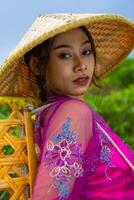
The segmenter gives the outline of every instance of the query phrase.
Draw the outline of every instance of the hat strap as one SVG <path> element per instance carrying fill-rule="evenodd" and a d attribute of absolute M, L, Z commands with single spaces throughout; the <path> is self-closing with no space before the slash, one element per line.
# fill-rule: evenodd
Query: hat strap
<path fill-rule="evenodd" d="M 54 103 L 49 103 L 44 105 L 32 110 L 31 112 L 32 114 L 36 114 L 36 113 L 41 111 L 53 104 L 56 102 L 52 102 Z"/>

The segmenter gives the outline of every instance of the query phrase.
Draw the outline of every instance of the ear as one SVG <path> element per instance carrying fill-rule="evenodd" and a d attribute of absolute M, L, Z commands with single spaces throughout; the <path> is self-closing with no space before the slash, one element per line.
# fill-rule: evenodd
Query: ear
<path fill-rule="evenodd" d="M 39 62 L 39 58 L 35 56 L 31 56 L 29 64 L 31 69 L 34 74 L 39 75 L 39 70 L 40 66 Z"/>

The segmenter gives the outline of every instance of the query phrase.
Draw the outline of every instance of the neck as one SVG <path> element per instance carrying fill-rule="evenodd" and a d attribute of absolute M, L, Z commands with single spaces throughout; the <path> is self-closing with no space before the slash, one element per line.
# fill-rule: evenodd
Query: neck
<path fill-rule="evenodd" d="M 47 104 L 58 100 L 66 98 L 71 98 L 68 96 L 63 94 L 59 94 L 54 92 L 52 94 L 48 96 L 48 99 L 44 102 L 43 103 L 43 104 Z"/>
<path fill-rule="evenodd" d="M 79 96 L 80 97 L 75 97 L 71 95 L 61 94 L 63 93 L 58 93 L 53 91 L 51 94 L 52 95 L 49 95 L 47 100 L 44 102 L 43 101 L 43 105 L 46 104 L 48 104 L 59 100 L 72 98 L 77 99 L 81 100 L 79 101 L 84 101 L 83 97 Z"/>

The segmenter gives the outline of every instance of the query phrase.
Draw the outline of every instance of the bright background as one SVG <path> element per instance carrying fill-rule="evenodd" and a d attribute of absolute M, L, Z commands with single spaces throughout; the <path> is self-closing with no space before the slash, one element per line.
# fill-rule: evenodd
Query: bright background
<path fill-rule="evenodd" d="M 8 54 L 17 44 L 22 37 L 23 35 L 38 15 L 44 13 L 62 13 L 66 12 L 87 13 L 113 13 L 123 15 L 134 21 L 134 1 L 132 0 L 1 0 L 0 3 L 0 64 L 3 64 L 2 63 Z M 131 53 L 129 57 L 130 57 L 134 58 L 134 53 Z"/>

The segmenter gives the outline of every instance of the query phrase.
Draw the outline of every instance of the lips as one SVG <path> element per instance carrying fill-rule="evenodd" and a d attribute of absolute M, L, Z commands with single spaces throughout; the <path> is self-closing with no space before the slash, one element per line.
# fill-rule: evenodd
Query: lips
<path fill-rule="evenodd" d="M 89 78 L 85 77 L 87 78 L 79 78 L 74 81 L 73 81 L 76 85 L 83 86 L 87 85 L 89 81 Z"/>
<path fill-rule="evenodd" d="M 73 81 L 85 80 L 89 79 L 89 77 L 87 76 L 82 76 L 78 78 Z"/>

